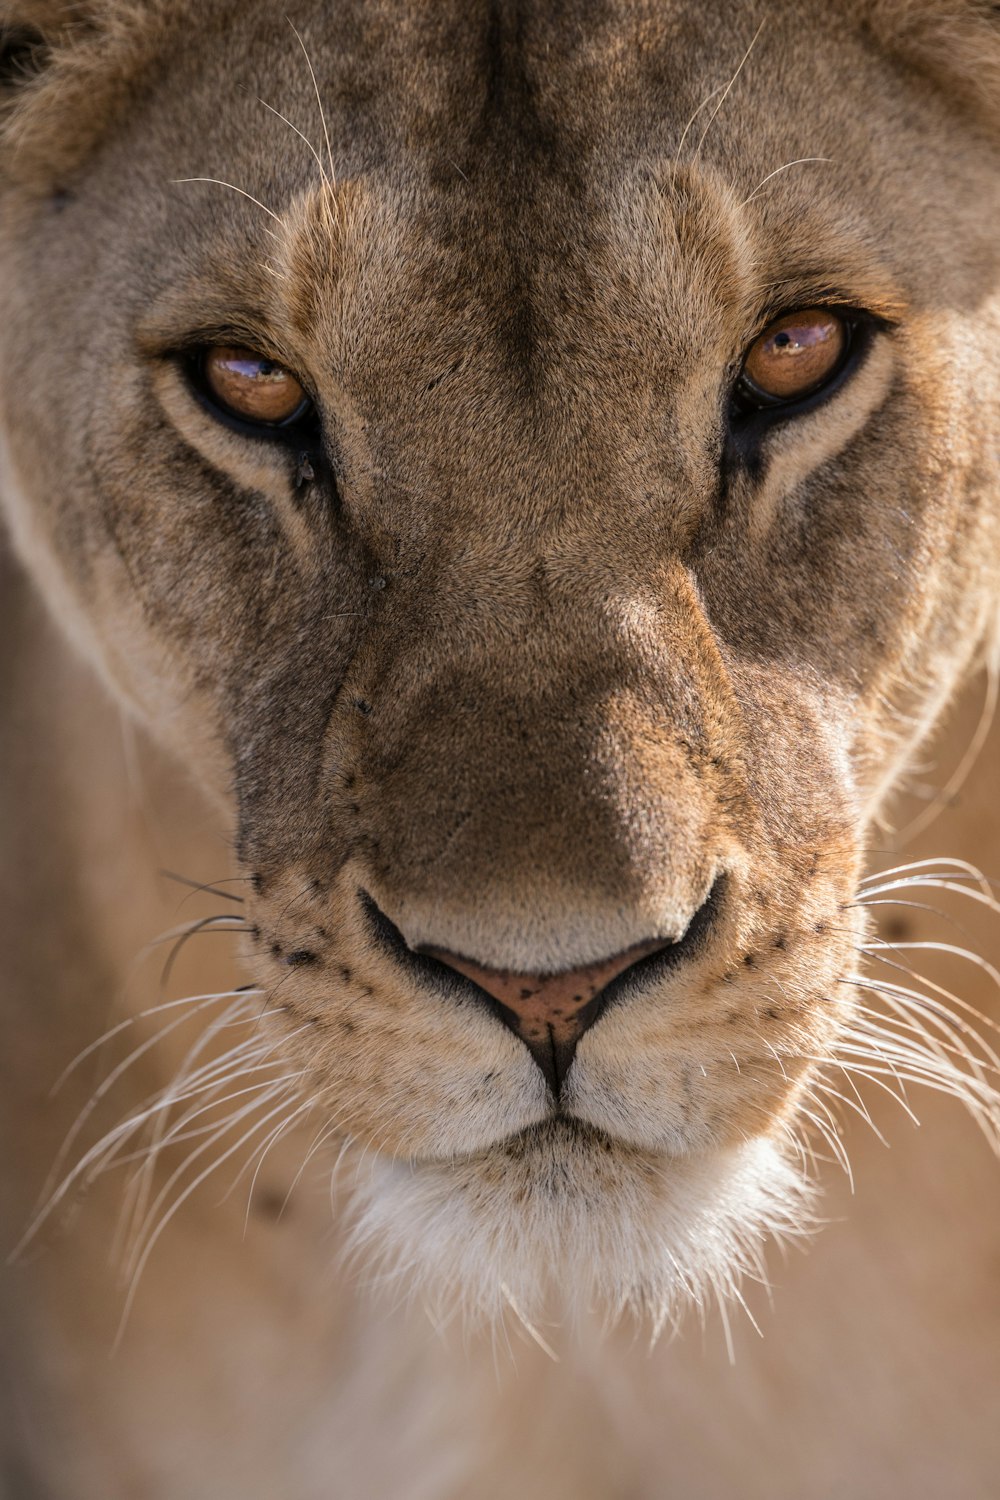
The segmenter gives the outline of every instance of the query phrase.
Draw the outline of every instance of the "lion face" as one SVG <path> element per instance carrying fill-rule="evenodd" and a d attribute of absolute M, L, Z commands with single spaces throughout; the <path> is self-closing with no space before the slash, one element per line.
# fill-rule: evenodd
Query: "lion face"
<path fill-rule="evenodd" d="M 996 143 L 973 108 L 861 26 L 850 7 L 777 6 L 745 61 L 726 6 L 677 2 L 650 16 L 640 7 L 474 14 L 467 6 L 304 8 L 300 39 L 264 5 L 153 6 L 70 43 L 14 103 L 1 240 L 3 482 L 14 533 L 54 604 L 120 693 L 217 794 L 232 818 L 247 889 L 248 959 L 288 1032 L 287 1048 L 341 1134 L 378 1154 L 361 1209 L 361 1234 L 489 1297 L 502 1282 L 530 1304 L 547 1278 L 616 1300 L 666 1299 L 704 1275 L 726 1279 L 762 1227 L 794 1227 L 801 1209 L 786 1151 L 809 1080 L 849 1011 L 859 915 L 853 901 L 869 819 L 996 622 L 998 366 Z M 828 364 L 789 367 L 817 330 L 836 344 Z"/>

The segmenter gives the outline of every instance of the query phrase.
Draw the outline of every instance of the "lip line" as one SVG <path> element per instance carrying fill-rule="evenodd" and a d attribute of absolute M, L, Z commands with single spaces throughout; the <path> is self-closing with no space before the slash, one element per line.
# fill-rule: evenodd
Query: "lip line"
<path fill-rule="evenodd" d="M 618 1153 L 641 1152 L 646 1155 L 671 1158 L 672 1153 L 652 1150 L 611 1134 L 588 1122 L 557 1108 L 540 1120 L 521 1127 L 475 1151 L 443 1157 L 416 1157 L 408 1159 L 407 1165 L 414 1168 L 483 1163 L 497 1152 L 522 1145 L 526 1148 L 543 1145 L 541 1141 L 533 1142 L 532 1137 L 559 1130 L 562 1135 L 591 1150 L 598 1149 Z"/>

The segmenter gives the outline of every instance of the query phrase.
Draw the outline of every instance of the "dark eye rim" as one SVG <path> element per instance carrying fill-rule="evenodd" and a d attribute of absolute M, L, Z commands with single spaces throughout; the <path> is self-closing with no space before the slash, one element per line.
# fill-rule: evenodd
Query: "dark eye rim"
<path fill-rule="evenodd" d="M 222 425 L 239 435 L 292 447 L 297 451 L 318 452 L 322 444 L 322 426 L 317 403 L 299 376 L 294 376 L 303 386 L 303 398 L 296 410 L 279 422 L 254 421 L 241 416 L 223 404 L 211 390 L 205 368 L 208 355 L 212 349 L 220 347 L 221 341 L 215 340 L 184 350 L 179 357 L 186 384 L 201 407 Z M 272 357 L 262 351 L 252 350 L 263 358 Z M 234 341 L 234 347 L 253 347 Z"/>

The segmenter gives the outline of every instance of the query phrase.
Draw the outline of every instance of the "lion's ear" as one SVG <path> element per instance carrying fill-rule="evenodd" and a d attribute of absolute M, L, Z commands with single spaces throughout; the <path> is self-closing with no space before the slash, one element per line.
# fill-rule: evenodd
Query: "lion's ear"
<path fill-rule="evenodd" d="M 170 17 L 183 12 L 187 0 L 137 0 L 0 0 L 0 172 L 40 181 L 71 171 L 109 128 L 128 99 L 132 83 L 155 59 Z"/>
<path fill-rule="evenodd" d="M 15 102 L 18 94 L 44 73 L 58 50 L 72 35 L 85 33 L 91 18 L 91 5 L 73 0 L 0 0 L 0 108 Z"/>
<path fill-rule="evenodd" d="M 0 95 L 7 95 L 39 75 L 43 70 L 50 54 L 50 45 L 44 32 L 39 28 L 23 21 L 2 19 L 0 23 Z"/>
<path fill-rule="evenodd" d="M 75 35 L 85 34 L 92 23 L 96 0 L 0 0 L 0 88 L 14 87 L 42 71 L 55 50 Z"/>

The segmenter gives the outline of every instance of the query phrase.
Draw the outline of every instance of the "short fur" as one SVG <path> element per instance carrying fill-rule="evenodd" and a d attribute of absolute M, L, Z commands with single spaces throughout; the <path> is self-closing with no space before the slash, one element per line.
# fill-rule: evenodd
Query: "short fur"
<path fill-rule="evenodd" d="M 839 1140 L 821 1094 L 852 1062 L 872 998 L 853 983 L 875 886 L 859 886 L 878 817 L 946 706 L 1000 643 L 1000 161 L 1000 18 L 978 0 L 777 1 L 764 13 L 705 0 L 302 4 L 290 18 L 258 0 L 6 3 L 0 169 L 0 487 L 9 524 L 5 796 L 17 797 L 4 890 L 11 1115 L 18 1137 L 6 1210 L 33 1247 L 80 1184 L 95 1185 L 80 1223 L 33 1268 L 10 1271 L 11 1493 L 120 1496 L 644 1495 L 758 1493 L 723 1442 L 698 1459 L 696 1433 L 715 1402 L 741 1404 L 735 1376 L 666 1349 L 640 1382 L 614 1337 L 596 1354 L 588 1323 L 632 1309 L 657 1329 L 712 1293 L 733 1299 L 768 1235 L 799 1235 L 812 1223 L 809 1132 Z M 127 1100 L 102 1123 L 78 1072 L 61 1104 L 42 1100 L 66 1060 L 95 1040 L 136 951 L 157 932 L 160 863 L 218 876 L 218 831 L 235 839 L 234 918 L 258 993 L 238 995 L 221 960 L 188 962 L 191 993 L 206 994 L 186 1058 L 166 1032 L 126 1077 Z M 305 1199 L 296 1173 L 308 1146 L 338 1152 L 337 1244 L 447 1316 L 541 1323 L 571 1314 L 579 1324 L 566 1374 L 531 1366 L 524 1395 L 456 1377 L 455 1351 L 423 1350 L 419 1321 L 318 1283 L 323 1233 L 308 1202 L 279 1246 L 188 1192 L 221 1156 Z M 660 981 L 611 1005 L 581 1043 L 557 1113 L 531 1055 L 463 985 L 441 988 L 373 938 L 364 891 L 408 941 L 525 974 L 585 965 L 652 938 L 678 939 L 711 895 L 709 937 Z M 820 302 L 865 309 L 880 325 L 861 367 L 834 396 L 742 457 L 726 435 L 727 396 L 744 350 L 776 313 Z M 268 351 L 303 377 L 324 415 L 326 448 L 312 459 L 230 432 L 192 399 L 177 354 L 197 341 L 240 341 Z M 92 1378 L 121 1302 L 106 1268 L 118 1195 L 100 1172 L 134 1152 L 131 1320 L 117 1370 Z M 923 1070 L 996 1131 L 988 1053 L 956 1066 L 946 1030 Z M 771 1432 L 780 1424 L 783 1350 L 802 1349 L 810 1379 L 824 1348 L 776 1336 L 745 1377 Z M 635 1430 L 614 1471 L 575 1406 L 574 1382 L 592 1382 L 616 1431 Z M 785 1463 L 760 1459 L 761 1495 L 828 1492 L 793 1442 Z M 899 1445 L 870 1443 L 861 1494 L 898 1494 Z M 966 1445 L 954 1495 L 986 1495 L 992 1439 Z M 19 577 L 24 566 L 88 668 L 51 636 Z M 903 1036 L 870 1070 L 884 1083 L 917 1067 Z M 435 1390 L 497 1441 L 432 1413 Z M 28 1212 L 49 1155 L 59 1162 L 40 1217 Z M 574 1449 L 553 1469 L 537 1423 Z M 671 1444 L 656 1440 L 658 1401 L 675 1404 Z M 118 766 L 118 708 L 125 712 L 128 786 Z M 200 789 L 179 787 L 147 733 Z M 199 1128 L 180 1167 L 163 1147 Z M 394 1408 L 394 1360 L 412 1376 Z M 132 987 L 131 1017 L 158 997 Z M 82 1133 L 54 1149 L 81 1107 Z M 175 1318 L 205 1336 L 178 1342 Z"/>

